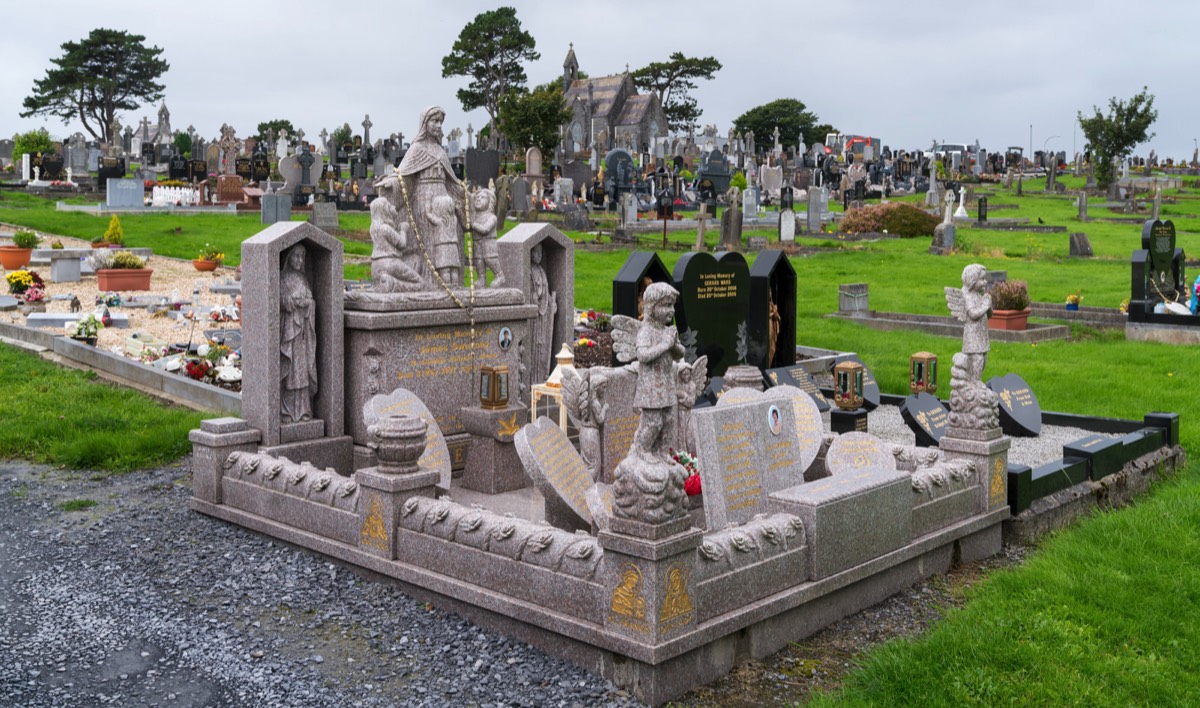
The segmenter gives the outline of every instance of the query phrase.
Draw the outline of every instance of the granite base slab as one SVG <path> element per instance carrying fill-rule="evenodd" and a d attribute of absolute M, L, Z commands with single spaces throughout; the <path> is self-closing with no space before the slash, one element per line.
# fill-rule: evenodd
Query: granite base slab
<path fill-rule="evenodd" d="M 31 313 L 26 320 L 26 327 L 57 329 L 62 330 L 68 322 L 78 322 L 86 313 L 43 312 L 41 313 Z M 110 313 L 113 322 L 107 327 L 125 329 L 129 328 L 128 316 L 122 313 Z"/>
<path fill-rule="evenodd" d="M 1000 551 L 1000 522 L 1008 516 L 1007 508 L 972 517 L 875 559 L 814 582 L 802 583 L 756 600 L 748 599 L 741 607 L 699 623 L 685 633 L 653 647 L 607 631 L 603 627 L 548 606 L 514 598 L 502 590 L 481 585 L 478 578 L 465 580 L 400 561 L 389 561 L 354 547 L 238 509 L 193 498 L 190 508 L 350 564 L 379 579 L 395 582 L 408 594 L 565 659 L 605 677 L 649 703 L 660 704 L 722 676 L 743 660 L 765 657 L 843 617 L 878 602 L 921 579 L 947 570 L 956 559 L 966 563 Z"/>

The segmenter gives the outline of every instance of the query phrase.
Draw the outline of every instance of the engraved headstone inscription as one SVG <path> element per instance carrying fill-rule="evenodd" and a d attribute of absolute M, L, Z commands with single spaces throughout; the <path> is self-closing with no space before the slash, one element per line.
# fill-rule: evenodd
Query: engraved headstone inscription
<path fill-rule="evenodd" d="M 751 343 L 748 316 L 750 300 L 749 271 L 744 256 L 736 252 L 724 252 L 719 259 L 707 253 L 687 253 L 680 258 L 675 267 L 674 284 L 680 295 L 676 313 L 676 323 L 687 360 L 694 361 L 701 356 L 708 356 L 708 376 L 723 375 L 728 367 L 749 362 Z"/>
<path fill-rule="evenodd" d="M 580 456 L 559 426 L 548 417 L 541 417 L 514 434 L 514 444 L 525 469 L 545 499 L 547 520 L 554 525 L 571 529 L 589 529 L 592 522 L 592 515 L 587 502 L 587 494 L 593 483 Z"/>
<path fill-rule="evenodd" d="M 916 445 L 923 447 L 937 446 L 950 425 L 948 411 L 936 397 L 926 392 L 908 396 L 900 408 L 902 418 L 916 436 Z"/>
<path fill-rule="evenodd" d="M 1012 436 L 1035 437 L 1041 432 L 1042 419 L 1040 406 L 1036 397 L 1025 380 L 1016 374 L 1011 373 L 1001 377 L 994 377 L 987 382 L 987 386 L 998 395 L 1000 404 L 999 409 L 1001 426 L 1005 434 Z"/>

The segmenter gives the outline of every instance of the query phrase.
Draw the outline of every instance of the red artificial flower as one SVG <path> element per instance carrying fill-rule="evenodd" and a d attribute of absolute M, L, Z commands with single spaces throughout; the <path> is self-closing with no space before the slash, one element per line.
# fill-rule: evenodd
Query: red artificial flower
<path fill-rule="evenodd" d="M 696 496 L 702 494 L 701 482 L 699 474 L 693 474 L 685 480 L 684 487 L 685 491 L 688 496 Z"/>

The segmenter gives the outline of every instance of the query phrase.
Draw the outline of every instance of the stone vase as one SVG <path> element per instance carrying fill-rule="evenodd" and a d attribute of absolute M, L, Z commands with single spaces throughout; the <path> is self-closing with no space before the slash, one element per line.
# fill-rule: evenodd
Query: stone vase
<path fill-rule="evenodd" d="M 428 426 L 420 417 L 404 415 L 388 415 L 369 427 L 367 431 L 375 448 L 380 471 L 392 474 L 410 474 L 419 471 L 418 461 L 425 449 Z"/>
<path fill-rule="evenodd" d="M 990 329 L 994 329 L 1010 331 L 1023 331 L 1027 329 L 1027 321 L 1032 309 L 1028 307 L 1022 310 L 993 310 L 992 314 L 989 318 L 988 325 Z"/>

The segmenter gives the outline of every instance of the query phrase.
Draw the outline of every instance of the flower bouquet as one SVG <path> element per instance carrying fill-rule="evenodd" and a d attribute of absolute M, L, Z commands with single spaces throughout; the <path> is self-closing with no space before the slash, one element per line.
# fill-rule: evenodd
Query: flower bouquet
<path fill-rule="evenodd" d="M 98 330 L 105 328 L 102 322 L 94 313 L 90 313 L 76 321 L 66 323 L 65 328 L 67 335 L 73 339 L 83 341 L 94 346 L 98 336 Z"/>

